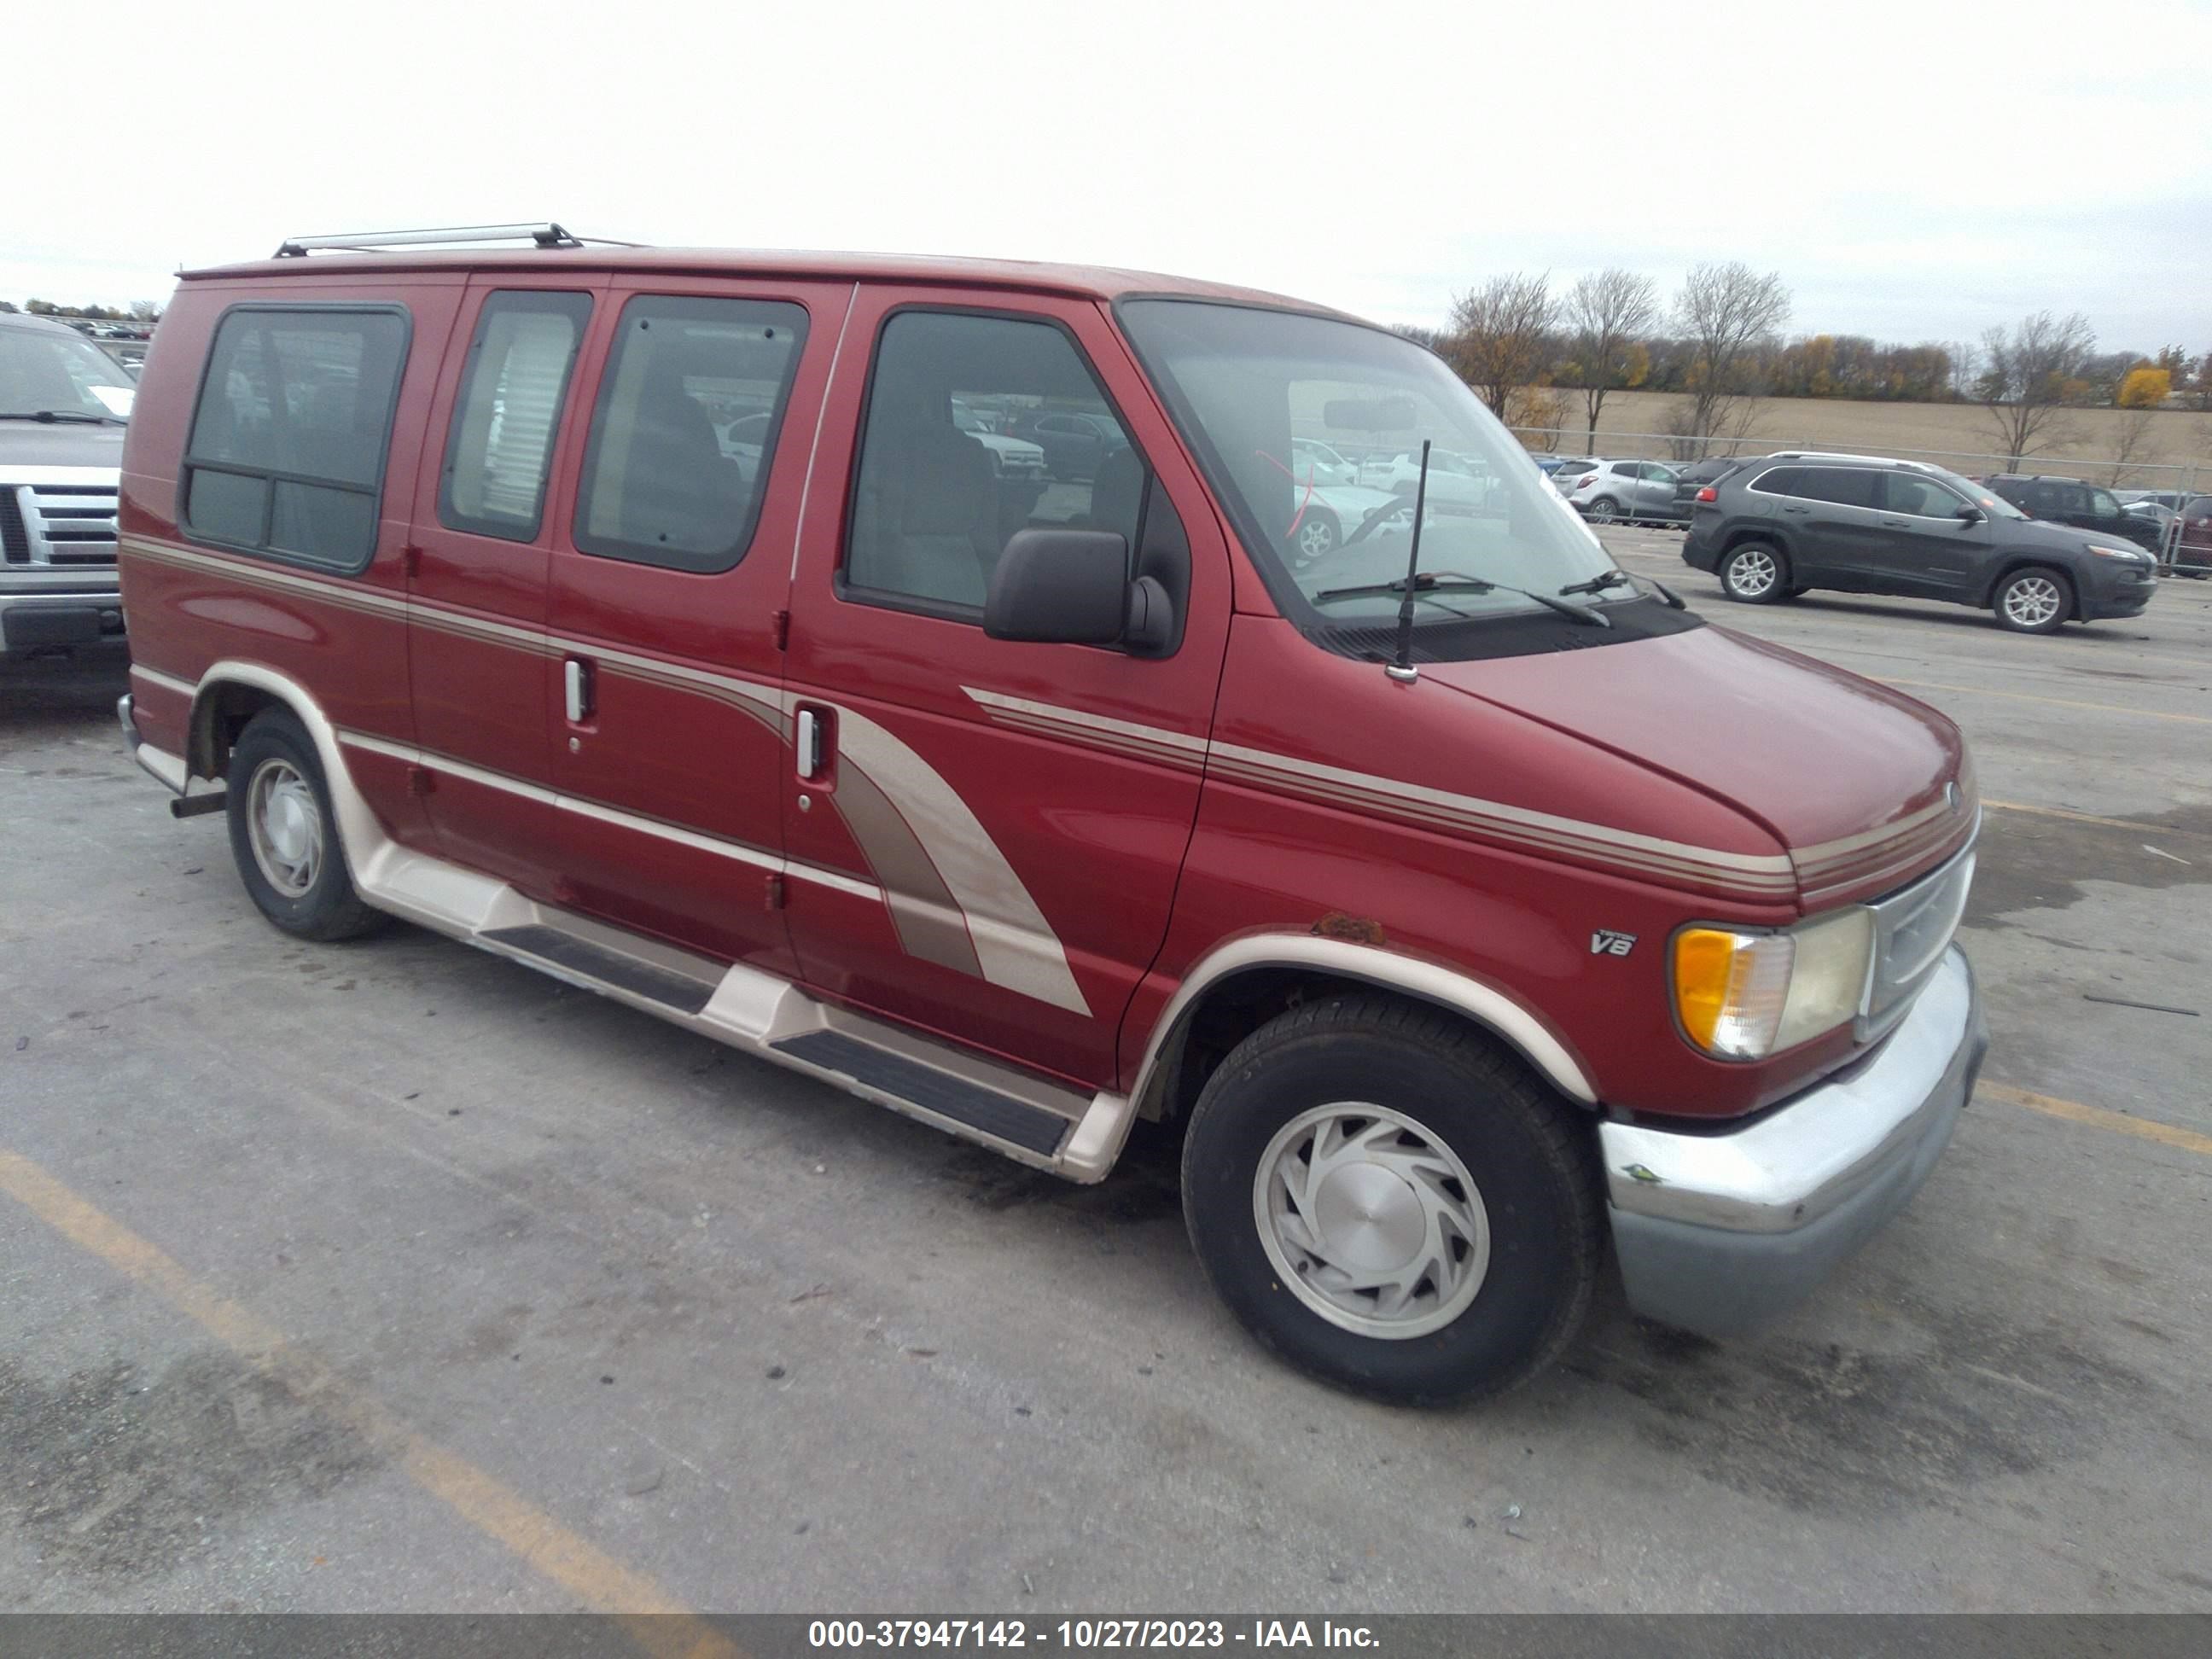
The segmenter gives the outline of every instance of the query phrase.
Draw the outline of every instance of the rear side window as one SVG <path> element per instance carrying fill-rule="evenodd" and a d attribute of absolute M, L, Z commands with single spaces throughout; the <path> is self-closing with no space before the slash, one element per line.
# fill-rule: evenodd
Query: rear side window
<path fill-rule="evenodd" d="M 732 568 L 750 544 L 805 334 L 806 313 L 795 304 L 748 300 L 640 295 L 625 304 L 595 409 L 575 515 L 574 544 L 588 554 L 697 572 Z"/>
<path fill-rule="evenodd" d="M 966 619 L 978 617 L 1005 542 L 1024 528 L 1048 526 L 1114 531 L 1136 548 L 1149 474 L 1071 338 L 1054 324 L 992 315 L 902 311 L 884 325 L 872 374 L 848 532 L 844 582 L 853 596 Z M 1006 411 L 1000 434 L 963 433 L 955 419 L 955 405 Z"/>
<path fill-rule="evenodd" d="M 1806 498 L 1858 507 L 1873 508 L 1875 500 L 1875 488 L 1879 475 L 1868 470 L 1819 467 L 1804 469 L 1800 488 L 1795 493 Z"/>
<path fill-rule="evenodd" d="M 1808 469 L 1797 467 L 1777 467 L 1765 471 L 1753 482 L 1752 487 L 1761 493 L 1780 495 L 1802 496 L 1805 494 L 1805 483 Z"/>
<path fill-rule="evenodd" d="M 501 290 L 487 296 L 479 316 L 450 431 L 439 505 L 440 520 L 448 527 L 527 543 L 539 532 L 547 474 L 561 410 L 592 301 L 586 294 Z"/>
<path fill-rule="evenodd" d="M 193 420 L 185 464 L 183 522 L 192 535 L 217 544 L 350 571 L 364 567 L 374 551 L 385 465 L 410 330 L 407 316 L 397 308 L 240 307 L 226 314 L 217 330 Z"/>

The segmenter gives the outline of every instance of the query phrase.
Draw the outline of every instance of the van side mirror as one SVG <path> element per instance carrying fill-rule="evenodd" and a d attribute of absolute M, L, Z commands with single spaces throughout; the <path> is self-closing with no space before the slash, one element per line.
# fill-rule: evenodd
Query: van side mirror
<path fill-rule="evenodd" d="M 1162 649 L 1175 635 L 1173 605 L 1163 584 L 1150 576 L 1130 580 L 1127 540 L 1117 533 L 1087 530 L 1032 529 L 1019 532 L 1006 543 L 988 587 L 983 623 L 987 636 L 1008 641 L 1125 647 L 1139 653 Z"/>
<path fill-rule="evenodd" d="M 1959 509 L 1956 515 L 1959 520 L 1966 524 L 1972 524 L 1983 521 L 1987 515 L 1978 506 L 1968 505 Z"/>

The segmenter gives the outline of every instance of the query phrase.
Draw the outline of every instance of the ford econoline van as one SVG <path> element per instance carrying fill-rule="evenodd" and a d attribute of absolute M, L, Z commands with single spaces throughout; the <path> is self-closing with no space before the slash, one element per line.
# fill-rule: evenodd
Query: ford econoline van
<path fill-rule="evenodd" d="M 1703 621 L 1662 586 L 1626 575 L 1437 356 L 1361 320 L 1279 296 L 1152 275 L 1014 263 L 609 248 L 544 226 L 507 250 L 338 238 L 184 277 L 141 383 L 122 478 L 122 579 L 135 659 L 123 727 L 179 815 L 222 810 L 247 896 L 284 933 L 337 941 L 395 916 L 514 959 L 1080 1182 L 1104 1178 L 1139 1116 L 1182 1125 L 1184 1207 L 1204 1273 L 1260 1341 L 1309 1372 L 1380 1397 L 1437 1401 L 1501 1389 L 1559 1352 L 1613 1261 L 1636 1310 L 1705 1334 L 1741 1330 L 1797 1300 L 1908 1200 L 1948 1141 L 1986 1045 L 1972 974 L 1953 940 L 1972 873 L 1978 799 L 1958 731 L 1907 696 Z M 1319 445 L 1477 465 L 1494 485 L 1479 502 L 1379 489 L 1324 547 L 1306 538 Z M 982 433 L 1041 448 L 1042 464 L 1015 465 Z"/>

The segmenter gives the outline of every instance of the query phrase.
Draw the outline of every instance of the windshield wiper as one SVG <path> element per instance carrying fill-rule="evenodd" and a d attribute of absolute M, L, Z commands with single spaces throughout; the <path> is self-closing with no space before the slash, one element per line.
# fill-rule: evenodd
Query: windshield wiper
<path fill-rule="evenodd" d="M 1557 591 L 1562 596 L 1586 593 L 1595 594 L 1620 586 L 1648 586 L 1668 608 L 1679 611 L 1686 608 L 1686 603 L 1672 590 L 1653 578 L 1632 576 L 1624 570 L 1614 568 L 1583 581 L 1567 585 Z"/>
<path fill-rule="evenodd" d="M 46 423 L 80 423 L 100 424 L 112 420 L 119 424 L 127 424 L 122 417 L 108 415 L 97 415 L 86 412 L 48 410 L 32 411 L 0 411 L 0 420 L 33 421 Z"/>
<path fill-rule="evenodd" d="M 1614 568 L 1585 580 L 1569 584 L 1557 590 L 1559 595 L 1565 596 L 1587 593 L 1594 595 L 1623 585 L 1632 585 L 1632 580 L 1626 572 Z"/>
<path fill-rule="evenodd" d="M 1549 594 L 1454 572 L 1422 572 L 1411 578 L 1328 590 L 1313 596 L 1314 602 L 1354 597 L 1375 597 L 1396 593 L 1425 598 L 1432 590 L 1479 593 L 1503 591 L 1527 598 L 1555 612 L 1589 625 L 1611 628 L 1611 619 L 1595 609 Z"/>

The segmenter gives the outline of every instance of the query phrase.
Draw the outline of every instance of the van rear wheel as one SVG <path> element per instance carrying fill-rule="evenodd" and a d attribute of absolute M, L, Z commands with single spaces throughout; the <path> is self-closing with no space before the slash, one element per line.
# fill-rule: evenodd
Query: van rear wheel
<path fill-rule="evenodd" d="M 325 943 L 356 937 L 381 927 L 387 918 L 362 902 L 349 878 L 325 775 L 311 739 L 290 712 L 271 707 L 253 716 L 233 748 L 227 779 L 228 827 L 234 857 L 246 891 L 266 918 L 281 930 L 300 938 Z"/>
<path fill-rule="evenodd" d="M 1218 1294 L 1259 1341 L 1297 1367 L 1338 1386 L 1385 1400 L 1431 1404 L 1494 1394 L 1528 1378 L 1565 1347 L 1586 1311 L 1600 1267 L 1601 1212 L 1589 1145 L 1554 1097 L 1480 1033 L 1433 1010 L 1375 997 L 1347 995 L 1296 1008 L 1252 1033 L 1218 1066 L 1193 1110 L 1182 1162 L 1185 1216 L 1202 1269 Z"/>

